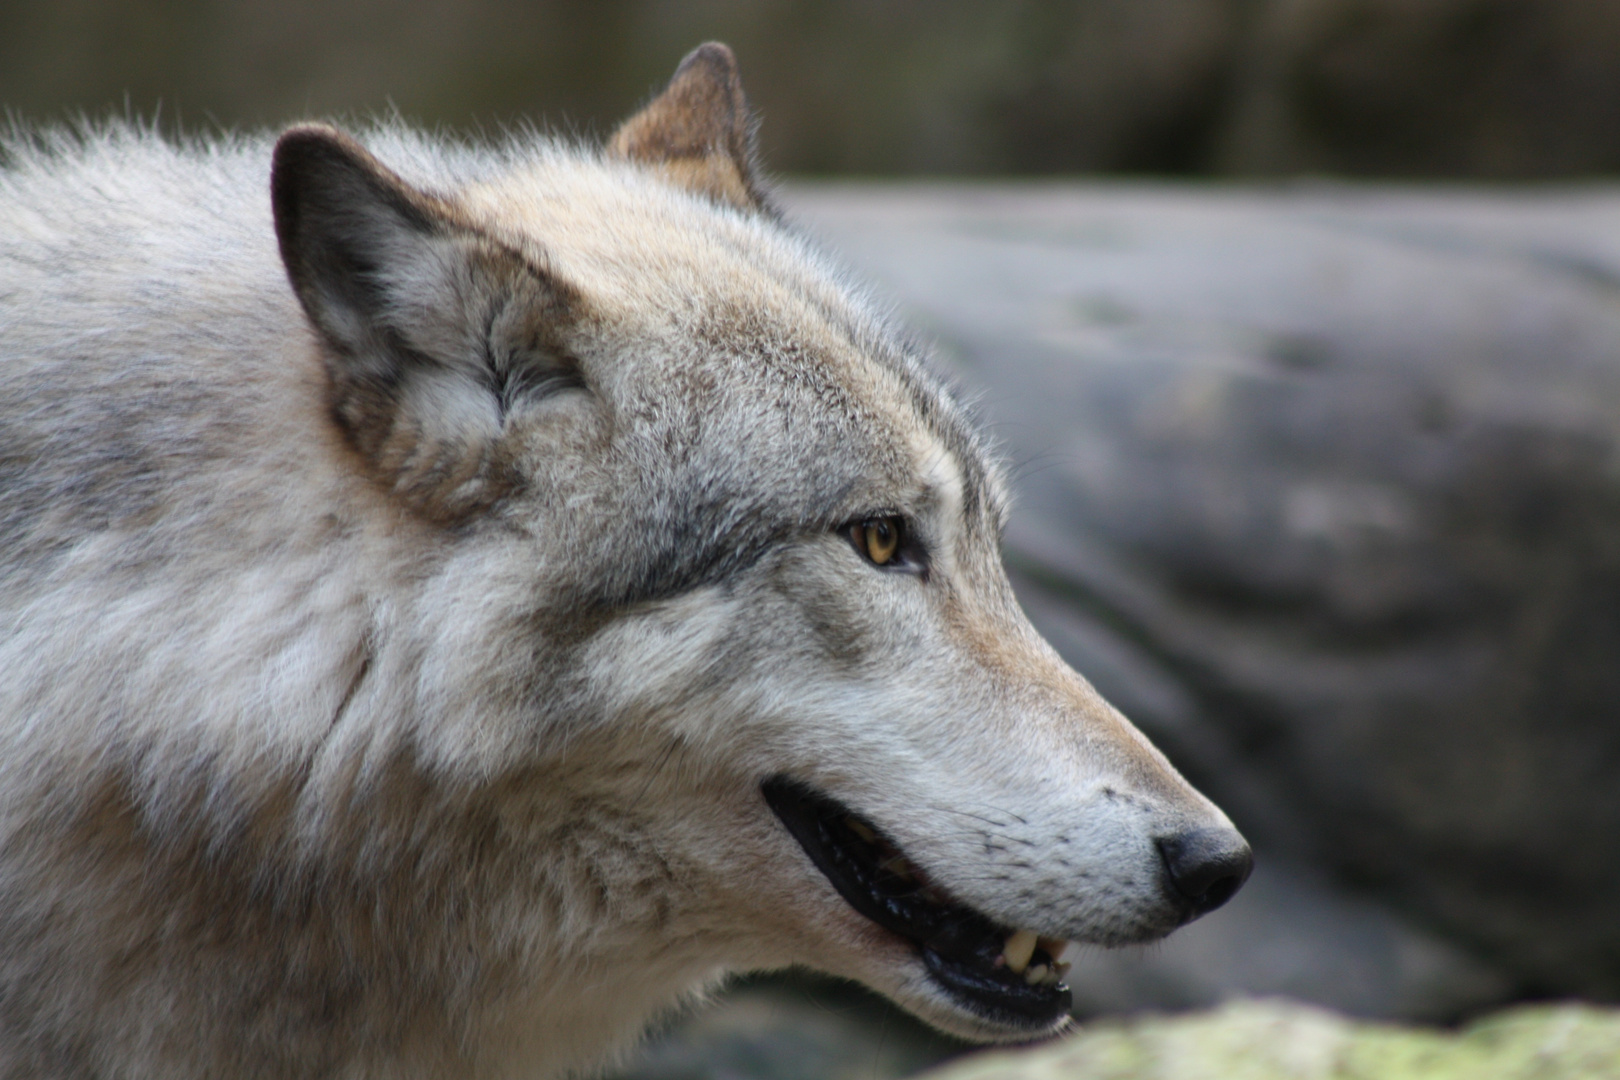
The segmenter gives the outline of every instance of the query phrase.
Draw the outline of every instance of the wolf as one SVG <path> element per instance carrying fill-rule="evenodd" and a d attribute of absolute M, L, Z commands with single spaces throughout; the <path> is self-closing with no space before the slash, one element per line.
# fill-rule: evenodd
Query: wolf
<path fill-rule="evenodd" d="M 998 562 L 1007 482 L 967 413 L 910 336 L 781 214 L 755 163 L 752 121 L 730 51 L 712 43 L 688 55 L 666 89 L 597 148 L 520 131 L 491 146 L 455 143 L 384 122 L 350 135 L 327 125 L 179 143 L 131 126 L 14 135 L 0 177 L 0 1076 L 68 1078 L 542 1077 L 594 1067 L 658 1013 L 735 973 L 800 965 L 867 983 L 946 1032 L 989 1042 L 1042 1037 L 1067 1022 L 1066 945 L 1149 941 L 1222 903 L 1246 878 L 1251 854 L 1234 826 L 1031 630 Z"/>

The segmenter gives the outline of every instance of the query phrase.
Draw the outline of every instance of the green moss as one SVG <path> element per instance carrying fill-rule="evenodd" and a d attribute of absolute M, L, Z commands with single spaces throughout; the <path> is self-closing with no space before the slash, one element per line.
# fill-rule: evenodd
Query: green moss
<path fill-rule="evenodd" d="M 1310 1007 L 1276 1001 L 1244 1001 L 1205 1013 L 1092 1024 L 1070 1038 L 1028 1050 L 979 1054 L 927 1075 L 926 1080 L 1593 1080 L 1620 1079 L 1620 1011 L 1577 1005 L 1526 1007 L 1497 1014 L 1456 1033 L 1356 1022 Z"/>

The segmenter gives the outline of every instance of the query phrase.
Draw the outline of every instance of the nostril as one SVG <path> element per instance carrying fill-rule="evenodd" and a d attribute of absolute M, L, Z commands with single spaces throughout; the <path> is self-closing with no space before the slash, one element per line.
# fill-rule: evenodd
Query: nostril
<path fill-rule="evenodd" d="M 1196 918 L 1219 907 L 1230 899 L 1247 879 L 1252 868 L 1252 854 L 1248 845 L 1234 829 L 1195 829 L 1157 842 L 1173 891 L 1189 905 L 1188 920 Z"/>

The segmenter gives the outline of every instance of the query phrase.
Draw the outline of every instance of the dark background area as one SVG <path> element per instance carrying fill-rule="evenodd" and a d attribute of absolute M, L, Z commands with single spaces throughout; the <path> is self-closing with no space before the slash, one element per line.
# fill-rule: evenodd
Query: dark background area
<path fill-rule="evenodd" d="M 1620 166 L 1620 4 L 1607 0 L 698 0 L 461 0 L 455 4 L 415 0 L 251 0 L 7 0 L 0 4 L 0 103 L 33 120 L 123 110 L 192 127 L 278 124 L 299 117 L 397 109 L 410 119 L 462 129 L 536 117 L 567 130 L 603 130 L 657 87 L 691 46 L 714 37 L 732 44 L 763 119 L 762 145 L 771 168 L 791 174 L 988 175 L 1106 172 L 1247 176 L 1329 173 L 1378 177 L 1543 178 L 1607 174 Z"/>

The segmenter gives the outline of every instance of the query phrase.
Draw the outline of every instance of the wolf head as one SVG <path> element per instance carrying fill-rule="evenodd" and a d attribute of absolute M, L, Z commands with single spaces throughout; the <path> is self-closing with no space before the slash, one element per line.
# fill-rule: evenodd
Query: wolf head
<path fill-rule="evenodd" d="M 1008 506 L 1004 478 L 965 414 L 907 338 L 771 207 L 753 162 L 749 117 L 729 50 L 711 43 L 689 55 L 666 92 L 623 126 L 603 154 L 563 165 L 543 156 L 444 190 L 405 181 L 353 139 L 325 126 L 290 130 L 274 151 L 273 200 L 280 249 L 325 372 L 325 403 L 348 469 L 404 529 L 436 538 L 410 574 L 412 716 L 409 738 L 428 770 L 507 800 L 503 826 L 534 870 L 501 879 L 542 947 L 600 978 L 616 964 L 650 982 L 799 963 L 866 982 L 942 1028 L 976 1039 L 1023 1038 L 1055 1029 L 1069 1006 L 1060 957 L 1068 940 L 1112 944 L 1152 940 L 1225 901 L 1248 874 L 1249 850 L 1228 821 L 1031 629 L 1011 592 L 997 551 Z"/>

